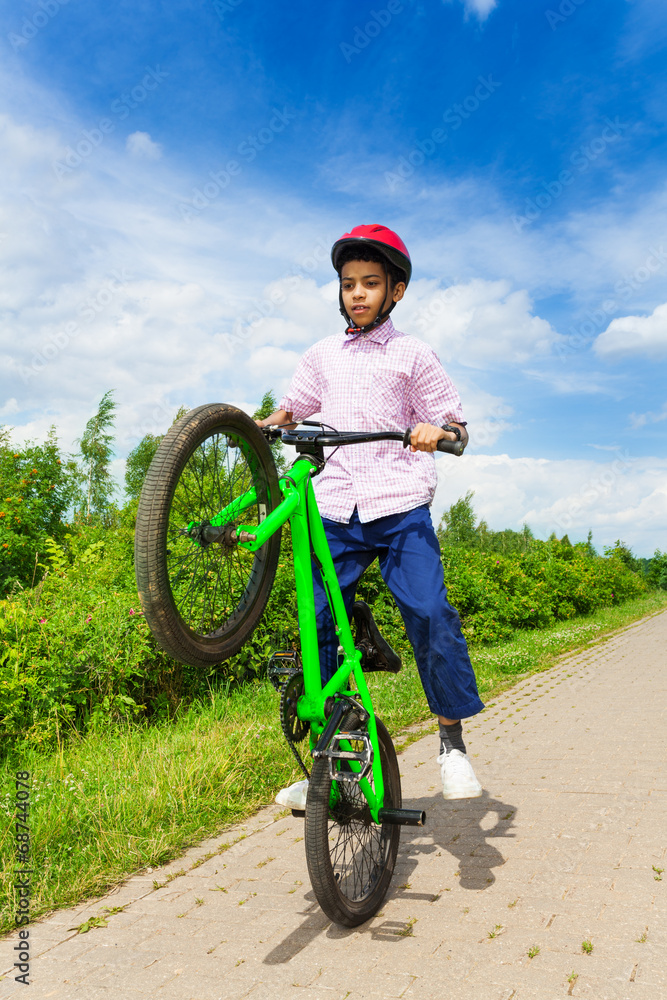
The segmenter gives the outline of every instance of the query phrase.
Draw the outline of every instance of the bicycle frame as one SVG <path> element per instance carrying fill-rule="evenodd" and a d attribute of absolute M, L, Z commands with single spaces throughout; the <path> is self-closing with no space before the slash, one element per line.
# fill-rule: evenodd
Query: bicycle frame
<path fill-rule="evenodd" d="M 358 699 L 369 716 L 368 731 L 373 750 L 372 771 L 374 788 L 365 777 L 358 782 L 368 802 L 373 822 L 380 823 L 379 813 L 384 803 L 384 788 L 375 715 L 367 684 L 360 664 L 361 654 L 355 647 L 348 618 L 312 485 L 312 477 L 319 469 L 318 463 L 307 456 L 301 456 L 278 482 L 283 498 L 279 505 L 257 525 L 238 525 L 237 536 L 246 531 L 254 536 L 251 541 L 239 541 L 238 545 L 254 553 L 288 520 L 291 524 L 295 577 L 305 692 L 298 702 L 296 715 L 311 726 L 311 751 L 326 724 L 325 703 L 330 696 L 337 694 L 352 696 Z M 318 566 L 333 617 L 336 635 L 343 650 L 343 661 L 329 681 L 322 685 L 314 600 L 312 569 L 313 559 Z M 238 517 L 244 509 L 256 502 L 255 490 L 251 489 L 217 514 L 210 523 L 218 528 Z M 349 686 L 350 673 L 354 675 L 357 691 L 352 691 Z M 358 772 L 361 764 L 350 760 L 351 769 Z"/>

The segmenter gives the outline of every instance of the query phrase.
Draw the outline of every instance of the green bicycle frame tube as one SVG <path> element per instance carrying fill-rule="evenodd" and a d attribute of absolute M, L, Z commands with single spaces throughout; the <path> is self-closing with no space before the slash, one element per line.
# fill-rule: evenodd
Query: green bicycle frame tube
<path fill-rule="evenodd" d="M 290 518 L 291 526 L 305 694 L 298 700 L 297 713 L 299 718 L 311 724 L 311 750 L 326 722 L 324 707 L 327 698 L 337 693 L 352 695 L 360 701 L 369 716 L 368 729 L 373 751 L 372 766 L 374 789 L 365 777 L 359 784 L 368 802 L 373 820 L 378 823 L 378 813 L 384 803 L 384 788 L 375 715 L 367 684 L 360 663 L 361 654 L 355 647 L 348 618 L 312 485 L 312 476 L 317 467 L 307 457 L 299 458 L 279 483 L 284 500 L 258 525 L 237 527 L 237 532 L 246 531 L 255 535 L 254 540 L 238 544 L 250 551 L 256 551 Z M 318 565 L 332 614 L 337 638 L 343 649 L 343 661 L 332 678 L 322 688 L 314 599 L 312 561 Z M 223 517 L 232 506 L 239 510 L 239 499 L 215 517 L 216 524 L 224 523 Z M 355 692 L 349 688 L 349 677 L 352 672 L 357 688 Z M 351 760 L 352 770 L 360 770 L 360 763 Z M 241 499 L 245 505 L 247 494 Z"/>
<path fill-rule="evenodd" d="M 255 488 L 251 488 L 248 492 L 237 498 L 210 520 L 210 524 L 217 527 L 221 526 L 233 520 L 246 509 L 256 503 L 257 497 Z"/>

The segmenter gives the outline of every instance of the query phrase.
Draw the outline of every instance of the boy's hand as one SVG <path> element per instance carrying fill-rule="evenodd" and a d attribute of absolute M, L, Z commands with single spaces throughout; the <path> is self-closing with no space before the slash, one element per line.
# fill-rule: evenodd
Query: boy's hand
<path fill-rule="evenodd" d="M 446 432 L 440 427 L 435 426 L 428 423 L 419 423 L 413 428 L 411 436 L 411 452 L 421 451 L 432 452 L 436 450 L 438 441 L 442 439 L 453 440 L 457 440 L 456 435 L 452 432 Z"/>
<path fill-rule="evenodd" d="M 283 410 L 278 410 L 267 417 L 263 419 L 256 419 L 255 422 L 259 427 L 278 426 L 282 426 L 290 429 L 298 425 L 295 423 L 289 423 L 292 419 L 292 413 L 289 413 Z"/>

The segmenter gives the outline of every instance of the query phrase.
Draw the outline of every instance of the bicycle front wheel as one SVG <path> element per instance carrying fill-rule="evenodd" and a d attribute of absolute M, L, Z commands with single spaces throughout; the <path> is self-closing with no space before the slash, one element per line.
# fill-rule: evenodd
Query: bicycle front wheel
<path fill-rule="evenodd" d="M 222 404 L 209 404 L 190 411 L 170 428 L 155 454 L 141 492 L 135 533 L 135 566 L 137 585 L 145 618 L 158 645 L 176 660 L 197 667 L 210 667 L 234 655 L 249 638 L 264 612 L 276 572 L 280 547 L 280 531 L 275 534 L 254 554 L 238 546 L 232 533 L 239 523 L 251 527 L 262 521 L 281 499 L 274 459 L 268 443 L 254 421 L 241 410 Z"/>
<path fill-rule="evenodd" d="M 400 826 L 384 823 L 380 825 L 373 822 L 366 799 L 356 782 L 336 782 L 338 795 L 332 796 L 332 781 L 327 757 L 314 760 L 308 791 L 305 816 L 305 846 L 308 869 L 315 896 L 324 913 L 335 923 L 352 928 L 374 916 L 383 902 L 393 874 L 400 837 Z M 384 724 L 376 718 L 384 788 L 384 807 L 400 809 L 402 800 L 399 769 L 394 745 Z"/>

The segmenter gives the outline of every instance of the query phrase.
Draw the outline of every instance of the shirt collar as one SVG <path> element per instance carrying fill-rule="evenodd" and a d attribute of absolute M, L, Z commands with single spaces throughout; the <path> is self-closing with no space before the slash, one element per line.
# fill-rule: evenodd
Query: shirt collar
<path fill-rule="evenodd" d="M 345 344 L 352 343 L 362 340 L 365 341 L 372 341 L 377 343 L 384 344 L 394 336 L 397 332 L 394 327 L 390 316 L 384 322 L 373 330 L 365 334 L 345 334 Z"/>

